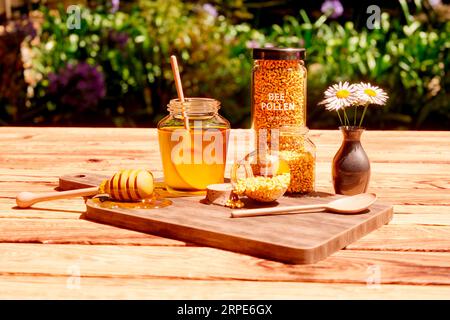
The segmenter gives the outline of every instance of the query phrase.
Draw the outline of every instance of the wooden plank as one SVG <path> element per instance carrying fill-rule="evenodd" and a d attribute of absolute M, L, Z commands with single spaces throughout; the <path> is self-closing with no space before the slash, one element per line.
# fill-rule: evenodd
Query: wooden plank
<path fill-rule="evenodd" d="M 86 244 L 105 245 L 109 244 L 151 246 L 185 246 L 184 242 L 114 227 L 80 219 L 35 219 L 31 218 L 23 219 L 10 219 L 2 218 L 0 222 L 0 243 L 32 243 L 55 244 Z M 407 251 L 426 252 L 450 252 L 450 226 L 396 225 L 387 225 L 346 247 L 349 250 Z"/>
<path fill-rule="evenodd" d="M 396 189 L 428 189 L 443 192 L 449 192 L 450 184 L 450 179 L 447 174 L 450 169 L 450 163 L 446 164 L 429 164 L 425 166 L 419 163 L 410 164 L 392 163 L 373 163 L 372 168 L 373 176 L 371 181 L 378 187 L 384 187 Z M 58 180 L 58 176 L 65 174 L 84 172 L 99 172 L 105 175 L 111 175 L 115 171 L 114 166 L 108 167 L 109 163 L 104 163 L 86 162 L 86 156 L 81 156 L 73 161 L 77 165 L 71 169 L 72 164 L 62 161 L 63 159 L 70 160 L 70 157 L 61 158 L 61 163 L 53 160 L 51 167 L 48 161 L 49 156 L 42 156 L 43 162 L 46 158 L 47 162 L 41 170 L 18 168 L 2 168 L 0 175 L 1 181 L 11 183 L 49 184 Z M 134 160 L 128 160 L 126 163 L 126 168 L 132 168 L 133 163 L 137 167 L 151 168 L 157 172 L 161 172 L 159 159 L 150 159 L 146 158 L 137 161 L 137 166 Z M 328 184 L 329 179 L 331 182 L 331 168 L 329 162 L 317 162 L 317 177 L 319 182 Z M 81 171 L 76 168 L 94 166 L 92 170 L 86 169 Z M 27 158 L 27 161 L 33 162 L 34 158 Z M 68 170 L 69 172 L 61 172 L 60 170 Z M 57 167 L 59 171 L 54 171 Z"/>
<path fill-rule="evenodd" d="M 304 283 L 290 282 L 240 281 L 229 281 L 217 280 L 213 281 L 174 279 L 116 278 L 80 277 L 78 283 L 78 278 L 70 276 L 70 269 L 67 275 L 59 277 L 37 276 L 0 276 L 0 299 L 85 299 L 89 300 L 106 299 L 177 299 L 187 300 L 194 299 L 200 300 L 221 299 L 323 299 L 389 299 L 447 299 L 450 295 L 450 286 L 433 286 L 358 284 Z"/>
<path fill-rule="evenodd" d="M 49 163 L 48 159 L 52 155 L 40 156 L 43 161 L 48 160 L 41 169 L 34 167 L 27 168 L 15 159 L 11 160 L 17 167 L 9 168 L 6 166 L 1 169 L 0 176 L 3 181 L 13 182 L 48 183 L 57 180 L 58 176 L 65 174 L 65 172 L 55 171 L 56 168 L 70 171 L 66 173 L 91 172 L 89 169 L 80 170 L 76 168 L 92 167 L 92 172 L 101 172 L 108 175 L 114 172 L 114 167 L 107 167 L 110 161 L 122 161 L 129 169 L 135 160 L 138 167 L 142 166 L 148 168 L 153 167 L 158 170 L 160 162 L 159 158 L 153 157 L 143 157 L 142 159 L 132 160 L 118 156 L 112 157 L 104 156 L 105 163 L 101 163 L 99 158 L 95 161 L 89 161 L 88 155 L 79 155 L 76 159 L 69 156 L 58 159 L 52 159 L 52 163 Z M 430 163 L 425 166 L 420 163 L 403 164 L 399 163 L 372 163 L 372 171 L 378 174 L 374 176 L 372 181 L 378 181 L 382 183 L 385 178 L 392 182 L 390 188 L 404 188 L 399 182 L 405 182 L 407 187 L 419 187 L 445 191 L 444 189 L 449 186 L 448 170 L 450 167 L 450 163 Z M 331 169 L 329 162 L 325 162 L 317 161 L 318 177 L 326 179 L 332 177 L 328 174 Z M 28 157 L 26 161 L 32 164 L 34 160 L 38 160 L 32 155 L 27 155 Z M 76 164 L 75 168 L 71 168 L 72 162 Z M 63 161 L 65 158 L 67 162 Z"/>
<path fill-rule="evenodd" d="M 13 196 L 9 199 L 0 199 L 0 218 L 13 218 L 24 219 L 28 218 L 45 219 L 78 219 L 86 210 L 85 202 L 82 198 L 67 199 L 36 204 L 32 207 L 27 209 L 22 209 L 17 207 Z"/>
<path fill-rule="evenodd" d="M 8 161 L 0 159 L 3 167 L 1 172 L 2 190 L 12 189 L 10 183 L 23 183 L 51 185 L 61 175 L 82 172 L 98 172 L 109 175 L 120 169 L 145 168 L 152 170 L 159 177 L 163 177 L 159 158 L 144 157 L 139 159 L 128 159 L 119 156 L 98 158 L 95 163 L 90 161 L 89 155 L 82 155 L 75 157 L 66 156 L 56 157 L 45 155 L 39 157 L 26 155 L 20 156 L 27 159 L 23 161 L 17 158 L 8 158 Z M 404 192 L 413 189 L 417 189 L 417 197 L 420 197 L 421 190 L 428 190 L 449 195 L 450 186 L 448 173 L 450 169 L 450 164 L 429 164 L 425 166 L 421 164 L 404 164 L 398 163 L 392 164 L 372 163 L 372 173 L 370 187 L 402 190 Z M 329 162 L 316 162 L 318 188 L 331 187 L 331 167 Z M 228 161 L 227 174 L 233 161 L 231 157 Z M 26 175 L 27 171 L 36 176 Z"/>
<path fill-rule="evenodd" d="M 402 224 L 406 225 L 410 224 L 423 225 L 450 226 L 450 210 L 449 206 L 441 205 L 443 206 L 435 205 L 426 206 L 422 205 L 394 205 L 394 210 L 395 214 L 391 224 Z"/>
<path fill-rule="evenodd" d="M 0 243 L 31 243 L 54 244 L 80 244 L 115 245 L 113 244 L 128 245 L 157 246 L 185 246 L 184 242 L 174 240 L 155 236 L 138 232 L 114 227 L 80 219 L 0 219 Z"/>
<path fill-rule="evenodd" d="M 388 187 L 388 178 L 386 177 L 384 183 L 378 183 L 377 179 L 383 179 L 381 176 L 370 183 L 368 191 L 376 193 L 382 200 L 390 202 L 394 204 L 403 205 L 450 205 L 450 195 L 448 189 L 445 187 L 440 188 L 431 186 L 427 186 L 427 184 L 417 184 L 408 188 Z M 19 191 L 39 192 L 50 191 L 57 187 L 57 179 L 52 178 L 47 182 L 37 182 L 33 183 L 23 182 L 16 182 L 0 181 L 0 199 L 6 199 L 13 200 Z M 316 190 L 324 192 L 333 192 L 331 185 L 331 178 L 327 176 L 321 176 L 316 179 L 321 179 L 316 185 Z M 155 177 L 161 177 L 163 173 L 158 170 L 153 170 Z M 112 175 L 105 172 L 100 172 L 105 176 Z M 378 186 L 386 183 L 386 186 Z M 413 194 L 411 190 L 417 190 Z M 404 177 L 405 181 L 410 178 Z M 60 172 L 67 172 L 65 169 Z M 438 179 L 435 184 L 439 184 Z M 74 171 L 74 174 L 79 173 Z M 328 178 L 330 181 L 326 182 Z"/>
<path fill-rule="evenodd" d="M 96 128 L 94 133 L 91 128 L 69 127 L 22 127 L 6 126 L 0 128 L 0 141 L 25 140 L 57 140 L 63 135 L 74 137 L 83 138 L 83 140 L 89 140 L 104 141 L 103 137 L 115 135 L 118 137 L 113 141 L 120 141 L 127 138 L 123 136 L 129 137 L 134 140 L 139 140 L 148 139 L 148 132 L 153 130 L 149 128 Z M 438 144 L 446 141 L 450 136 L 450 131 L 406 131 L 374 130 L 366 130 L 363 137 L 368 140 L 396 140 L 404 142 L 406 144 L 421 144 L 421 141 L 432 142 Z M 326 139 L 330 141 L 340 141 L 342 136 L 340 132 L 337 130 L 311 130 L 310 134 L 318 139 Z M 240 136 L 251 133 L 249 129 L 232 129 Z"/>
<path fill-rule="evenodd" d="M 434 190 L 417 190 L 416 193 L 411 191 L 411 189 L 401 189 L 403 190 L 393 189 L 378 188 L 370 185 L 368 191 L 371 192 L 376 193 L 379 197 L 381 199 L 387 203 L 395 204 L 408 205 L 427 205 L 431 206 L 435 205 L 444 206 L 442 205 L 449 206 L 450 204 L 450 198 L 447 197 L 446 192 L 441 192 Z"/>
<path fill-rule="evenodd" d="M 86 150 L 73 150 L 66 155 L 58 153 L 57 151 L 49 152 L 49 148 L 56 148 L 53 146 L 43 146 L 39 149 L 40 146 L 33 146 L 33 152 L 29 152 L 22 150 L 18 150 L 15 152 L 4 150 L 8 156 L 2 160 L 6 168 L 13 168 L 17 169 L 42 167 L 49 168 L 47 159 L 51 158 L 53 162 L 59 166 L 63 166 L 71 163 L 78 164 L 78 167 L 92 168 L 93 169 L 98 168 L 99 164 L 104 165 L 119 163 L 126 163 L 130 161 L 136 161 L 146 165 L 155 164 L 160 164 L 160 158 L 158 148 L 148 146 L 156 140 L 151 140 L 141 146 L 135 145 L 136 149 L 126 148 L 119 145 L 106 149 L 100 148 L 94 148 Z M 402 154 L 397 154 L 388 155 L 390 160 L 386 160 L 386 154 L 381 150 L 375 153 L 370 146 L 365 147 L 372 164 L 375 168 L 377 164 L 388 164 L 392 166 L 403 164 L 403 168 L 407 165 L 414 166 L 421 163 L 428 163 L 444 167 L 449 164 L 450 152 L 447 154 L 431 154 L 419 153 L 413 158 L 407 158 Z M 228 156 L 229 161 L 240 159 L 253 150 L 251 147 L 246 148 L 241 146 L 237 149 L 231 144 Z M 337 150 L 323 150 L 317 153 L 317 163 L 329 164 Z M 402 151 L 410 154 L 418 151 L 408 150 Z M 416 172 L 421 175 L 421 170 Z"/>
<path fill-rule="evenodd" d="M 388 225 L 369 234 L 358 241 L 353 243 L 346 247 L 346 249 L 353 250 L 382 250 L 399 251 L 450 252 L 450 227 L 446 226 L 431 226 L 409 225 Z"/>
<path fill-rule="evenodd" d="M 15 209 L 15 203 L 13 199 L 0 199 L 0 218 L 27 219 L 79 219 L 81 215 L 85 212 L 86 208 L 83 200 L 78 198 L 47 202 L 39 204 L 27 209 Z M 448 206 L 400 205 L 394 205 L 394 216 L 389 225 L 413 225 L 450 226 L 450 210 Z"/>
<path fill-rule="evenodd" d="M 115 135 L 118 137 L 113 141 L 120 141 L 127 138 L 123 136 L 129 137 L 134 140 L 138 140 L 148 139 L 148 132 L 153 130 L 149 128 L 96 128 L 94 133 L 92 128 L 68 127 L 22 127 L 6 126 L 0 128 L 0 141 L 27 140 L 57 140 L 62 136 L 75 137 L 82 138 L 87 141 L 90 140 L 103 141 L 102 137 Z M 450 131 L 406 131 L 374 130 L 366 130 L 364 133 L 364 139 L 371 140 L 396 140 L 404 142 L 406 144 L 421 144 L 421 141 L 432 142 L 438 144 L 446 141 L 450 136 Z M 310 130 L 310 134 L 317 139 L 326 139 L 330 141 L 340 141 L 342 136 L 340 132 L 337 130 Z M 232 129 L 240 136 L 251 133 L 249 129 Z"/>
<path fill-rule="evenodd" d="M 63 141 L 71 145 L 72 152 L 66 155 L 68 157 L 84 155 L 99 156 L 103 157 L 114 154 L 118 157 L 125 157 L 131 159 L 145 155 L 150 156 L 154 154 L 158 160 L 158 145 L 150 141 L 156 141 L 156 129 L 114 129 L 96 128 L 95 134 L 90 134 L 88 130 L 81 130 L 77 128 L 70 130 L 59 128 L 46 128 L 41 133 L 37 133 L 36 129 L 18 128 L 12 128 L 11 130 L 19 130 L 16 134 L 5 132 L 0 142 L 19 140 L 21 143 L 12 143 L 5 145 L 6 153 L 18 156 L 29 153 L 42 153 L 46 155 L 59 155 L 58 149 L 54 147 Z M 449 163 L 450 151 L 447 147 L 447 142 L 450 136 L 449 132 L 402 132 L 398 133 L 377 131 L 369 131 L 364 134 L 363 144 L 373 163 L 380 162 L 415 163 L 419 162 L 440 163 Z M 313 130 L 311 135 L 313 140 L 317 145 L 318 161 L 330 161 L 340 144 L 341 138 L 337 131 Z M 236 149 L 245 149 L 248 153 L 251 149 L 252 140 L 250 130 L 232 130 L 232 140 L 240 141 Z M 234 147 L 232 143 L 230 152 L 234 153 Z M 1 128 L 0 132 L 4 132 L 5 128 Z M 125 151 L 120 153 L 115 152 L 118 150 Z M 133 140 L 132 144 L 126 143 Z M 415 157 L 409 157 L 412 153 Z M 116 136 L 112 140 L 111 136 Z M 26 161 L 26 157 L 21 160 Z M 384 147 L 388 144 L 389 148 Z"/>
<path fill-rule="evenodd" d="M 450 285 L 450 253 L 429 253 L 343 250 L 314 265 L 289 265 L 205 247 L 152 247 L 107 245 L 101 246 L 69 245 L 9 244 L 0 244 L 0 275 L 32 276 L 36 275 L 49 276 L 66 276 L 68 269 L 77 268 L 83 277 L 139 278 L 154 279 L 231 280 L 254 281 L 318 282 L 327 283 L 366 283 L 376 276 L 382 284 L 446 285 Z"/>

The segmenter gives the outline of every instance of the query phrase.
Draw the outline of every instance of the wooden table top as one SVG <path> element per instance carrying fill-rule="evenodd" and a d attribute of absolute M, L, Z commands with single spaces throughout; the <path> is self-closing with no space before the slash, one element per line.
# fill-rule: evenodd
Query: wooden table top
<path fill-rule="evenodd" d="M 371 161 L 372 177 L 369 192 L 375 192 L 384 201 L 394 204 L 394 217 L 392 222 L 315 265 L 289 265 L 211 248 L 199 246 L 99 224 L 81 219 L 86 206 L 81 198 L 39 203 L 32 208 L 23 210 L 15 208 L 15 195 L 21 191 L 52 191 L 58 184 L 58 177 L 65 174 L 83 172 L 95 172 L 109 175 L 122 168 L 149 168 L 158 177 L 163 176 L 155 129 L 85 128 L 32 128 L 0 127 L 0 298 L 63 298 L 200 299 L 289 299 L 320 298 L 331 299 L 400 298 L 450 298 L 450 132 L 366 131 L 361 141 Z M 317 191 L 332 192 L 330 163 L 341 142 L 341 132 L 312 130 L 310 135 L 317 147 Z M 250 151 L 250 130 L 232 130 L 229 161 Z"/>

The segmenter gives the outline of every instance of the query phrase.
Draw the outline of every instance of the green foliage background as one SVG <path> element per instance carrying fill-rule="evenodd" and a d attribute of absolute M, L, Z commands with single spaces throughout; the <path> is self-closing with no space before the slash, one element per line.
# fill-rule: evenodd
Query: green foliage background
<path fill-rule="evenodd" d="M 187 96 L 208 96 L 220 100 L 223 106 L 221 113 L 228 118 L 234 127 L 248 127 L 250 122 L 251 46 L 273 45 L 283 47 L 306 47 L 308 71 L 308 125 L 313 128 L 333 128 L 337 126 L 337 118 L 317 105 L 328 85 L 338 81 L 367 81 L 382 87 L 391 95 L 387 107 L 372 109 L 366 118 L 368 127 L 377 128 L 446 129 L 450 128 L 449 77 L 447 71 L 450 65 L 450 21 L 439 21 L 432 10 L 418 0 L 413 8 L 401 0 L 402 16 L 397 18 L 383 12 L 380 28 L 372 30 L 365 28 L 358 29 L 350 20 L 341 24 L 322 15 L 313 19 L 302 9 L 297 16 L 287 16 L 281 24 L 262 29 L 253 28 L 244 1 L 209 1 L 219 9 L 219 16 L 212 15 L 202 8 L 203 2 L 185 2 L 178 0 L 140 0 L 122 10 L 112 13 L 108 5 L 83 7 L 80 29 L 67 29 L 67 11 L 62 7 L 55 11 L 44 7 L 39 8 L 42 23 L 39 32 L 39 40 L 24 40 L 31 56 L 30 70 L 39 80 L 28 82 L 28 90 L 20 89 L 14 96 L 28 95 L 26 99 L 11 99 L 0 95 L 0 115 L 4 125 L 71 125 L 153 126 L 164 115 L 167 102 L 176 95 L 168 57 L 173 53 L 179 57 L 184 88 Z M 84 61 L 97 66 L 104 75 L 107 93 L 97 106 L 86 110 L 65 106 L 48 94 L 48 74 L 76 61 Z M 128 36 L 125 46 L 121 47 L 107 39 L 112 31 Z M 4 69 L 8 61 L 1 61 Z M 26 101 L 22 105 L 16 101 Z"/>

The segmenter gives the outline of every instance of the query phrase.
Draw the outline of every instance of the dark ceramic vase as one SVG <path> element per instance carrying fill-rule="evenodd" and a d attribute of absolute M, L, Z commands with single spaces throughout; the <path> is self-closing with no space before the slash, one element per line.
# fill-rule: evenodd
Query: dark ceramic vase
<path fill-rule="evenodd" d="M 370 162 L 360 142 L 360 138 L 365 128 L 346 126 L 341 126 L 340 129 L 343 134 L 343 141 L 340 148 L 334 157 L 332 167 L 332 173 L 334 189 L 336 194 L 353 195 L 366 192 L 369 184 L 370 176 Z"/>

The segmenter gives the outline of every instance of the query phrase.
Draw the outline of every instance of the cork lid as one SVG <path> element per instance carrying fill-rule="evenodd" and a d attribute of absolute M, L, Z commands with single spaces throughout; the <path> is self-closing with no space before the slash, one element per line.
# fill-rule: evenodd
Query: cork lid
<path fill-rule="evenodd" d="M 279 60 L 304 60 L 306 56 L 306 52 L 305 48 L 253 48 L 253 59 Z"/>

